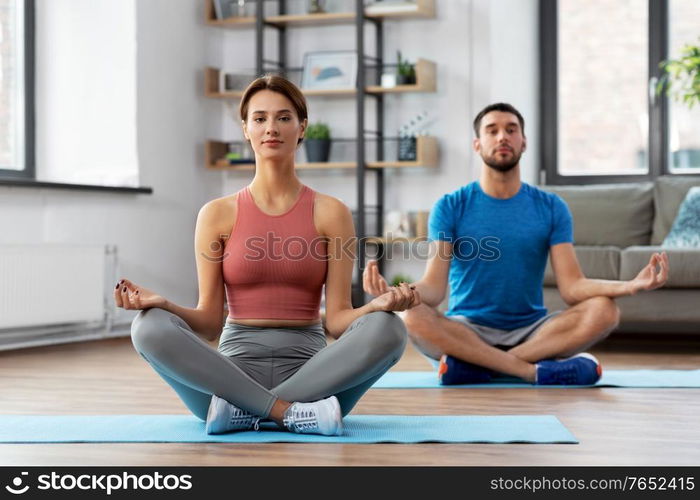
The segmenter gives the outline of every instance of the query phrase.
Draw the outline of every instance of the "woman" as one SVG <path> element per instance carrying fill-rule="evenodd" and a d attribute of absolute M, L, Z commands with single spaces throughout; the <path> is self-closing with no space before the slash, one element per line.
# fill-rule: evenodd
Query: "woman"
<path fill-rule="evenodd" d="M 351 212 L 336 198 L 317 193 L 301 183 L 295 174 L 294 157 L 307 125 L 307 103 L 298 88 L 282 77 L 267 75 L 252 82 L 243 94 L 239 110 L 245 137 L 255 153 L 256 169 L 253 182 L 237 193 L 210 201 L 200 210 L 194 234 L 200 299 L 196 308 L 184 308 L 128 280 L 120 280 L 115 289 L 115 304 L 126 309 L 142 309 L 132 323 L 132 341 L 137 350 L 178 394 L 191 412 L 206 422 L 207 434 L 257 428 L 260 419 L 268 419 L 295 433 L 342 434 L 342 420 L 374 382 L 399 360 L 405 346 L 406 332 L 402 321 L 390 311 L 404 310 L 420 303 L 419 293 L 404 283 L 359 308 L 352 308 L 350 296 L 355 240 Z M 338 340 L 327 347 L 319 313 L 322 286 L 326 285 L 326 331 Z M 221 332 L 224 292 L 230 313 Z M 214 340 L 221 333 L 218 351 L 199 338 Z"/>

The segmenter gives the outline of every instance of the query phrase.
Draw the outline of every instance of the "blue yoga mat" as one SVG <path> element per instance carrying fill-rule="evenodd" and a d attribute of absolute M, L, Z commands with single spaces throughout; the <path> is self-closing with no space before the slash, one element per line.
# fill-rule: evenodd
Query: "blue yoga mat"
<path fill-rule="evenodd" d="M 700 388 L 700 370 L 604 370 L 601 380 L 592 387 L 651 388 Z M 481 384 L 472 384 L 444 386 L 439 384 L 437 373 L 433 371 L 413 371 L 409 372 L 389 371 L 372 386 L 376 389 L 451 388 L 550 388 L 573 387 L 590 387 L 592 386 L 538 386 L 513 378 L 494 378 L 492 382 Z"/>
<path fill-rule="evenodd" d="M 0 415 L 0 443 L 58 443 L 81 442 L 215 442 L 238 443 L 300 442 L 327 443 L 409 443 L 432 442 L 457 443 L 579 443 L 576 439 L 554 415 L 460 416 L 351 415 L 345 418 L 345 433 L 341 436 L 302 435 L 276 430 L 276 426 L 269 430 L 237 432 L 218 435 L 206 435 L 202 421 L 191 415 L 112 415 L 90 416 L 32 416 Z"/>

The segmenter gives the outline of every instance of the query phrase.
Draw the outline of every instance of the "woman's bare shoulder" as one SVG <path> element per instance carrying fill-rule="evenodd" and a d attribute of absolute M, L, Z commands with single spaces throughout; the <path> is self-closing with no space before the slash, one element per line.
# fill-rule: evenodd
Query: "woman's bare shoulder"
<path fill-rule="evenodd" d="M 331 212 L 330 213 L 337 216 L 341 214 L 350 212 L 349 208 L 339 199 L 335 197 L 322 193 L 316 191 L 315 204 L 315 208 L 319 209 L 325 213 Z"/>
<path fill-rule="evenodd" d="M 228 235 L 236 219 L 237 209 L 237 193 L 213 199 L 204 204 L 200 210 L 200 218 L 208 224 L 213 225 L 219 233 Z"/>
<path fill-rule="evenodd" d="M 335 234 L 338 229 L 343 226 L 343 222 L 350 225 L 352 224 L 352 214 L 349 208 L 339 199 L 322 193 L 316 192 L 314 204 L 314 220 L 319 234 L 327 235 Z"/>

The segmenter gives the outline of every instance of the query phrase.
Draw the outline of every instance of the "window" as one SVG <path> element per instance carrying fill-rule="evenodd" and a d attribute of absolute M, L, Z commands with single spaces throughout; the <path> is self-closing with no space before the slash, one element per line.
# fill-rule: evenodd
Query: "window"
<path fill-rule="evenodd" d="M 34 168 L 33 157 L 33 2 L 28 0 L 0 0 L 0 177 L 33 177 Z"/>
<path fill-rule="evenodd" d="M 136 3 L 132 0 L 0 0 L 0 184 L 65 188 L 109 190 L 131 192 L 151 192 L 151 188 L 139 187 L 136 124 Z"/>
<path fill-rule="evenodd" d="M 547 184 L 564 184 L 645 180 L 667 173 L 700 173 L 700 131 L 690 125 L 699 121 L 700 110 L 689 110 L 684 105 L 655 94 L 655 83 L 661 75 L 659 64 L 664 58 L 677 56 L 685 43 L 697 44 L 700 33 L 700 3 L 695 0 L 640 0 L 619 2 L 580 0 L 540 0 L 540 34 L 543 167 Z"/>
<path fill-rule="evenodd" d="M 668 144 L 670 173 L 700 173 L 700 116 L 700 106 L 696 105 L 691 109 L 682 103 L 671 99 L 669 103 L 669 125 Z M 696 0 L 672 0 L 669 4 L 669 57 L 675 59 L 679 57 L 684 46 L 688 44 L 700 46 L 700 2 Z"/>

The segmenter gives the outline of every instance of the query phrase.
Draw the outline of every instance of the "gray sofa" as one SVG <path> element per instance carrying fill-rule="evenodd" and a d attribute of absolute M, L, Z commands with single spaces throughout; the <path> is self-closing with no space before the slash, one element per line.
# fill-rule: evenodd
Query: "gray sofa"
<path fill-rule="evenodd" d="M 631 280 L 647 264 L 652 253 L 665 250 L 669 256 L 670 272 L 667 283 L 663 288 L 629 297 L 617 299 L 621 312 L 620 332 L 659 333 L 700 333 L 700 249 L 677 249 L 659 247 L 671 228 L 680 205 L 689 189 L 694 186 L 700 186 L 700 177 L 662 176 L 653 182 L 578 186 L 545 186 L 544 189 L 558 194 L 566 201 L 573 215 L 575 250 L 584 274 L 590 278 L 617 280 Z M 559 295 L 551 266 L 548 262 L 544 283 L 544 300 L 549 311 L 567 307 Z"/>

